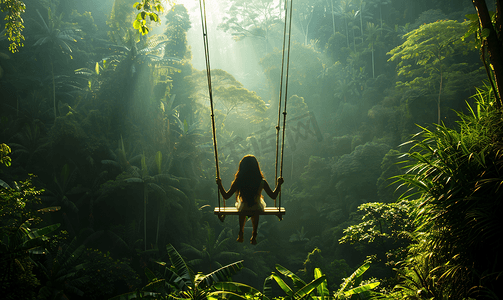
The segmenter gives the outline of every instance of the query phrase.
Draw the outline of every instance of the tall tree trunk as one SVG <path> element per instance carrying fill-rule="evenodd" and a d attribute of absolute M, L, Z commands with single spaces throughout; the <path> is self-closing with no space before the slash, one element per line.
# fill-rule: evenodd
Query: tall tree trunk
<path fill-rule="evenodd" d="M 363 8 L 363 4 L 361 2 L 360 7 L 360 22 L 361 28 L 360 26 L 361 32 L 361 36 L 363 40 L 363 23 L 362 18 L 363 10 L 362 12 Z"/>
<path fill-rule="evenodd" d="M 503 21 L 502 16 L 503 12 L 501 11 L 502 7 L 502 0 L 496 0 L 497 5 L 496 20 L 496 28 L 494 28 L 485 0 L 472 0 L 473 4 L 477 11 L 480 26 L 483 30 L 487 29 L 489 33 L 485 41 L 487 48 L 491 69 L 493 73 L 496 86 L 495 94 L 497 97 L 496 106 L 501 109 L 501 97 L 503 90 L 503 47 L 500 35 L 501 33 L 501 25 Z"/>
<path fill-rule="evenodd" d="M 372 54 L 372 64 L 373 78 L 375 78 L 375 66 L 374 57 L 374 53 L 373 42 L 372 44 L 371 52 Z"/>
<path fill-rule="evenodd" d="M 380 26 L 381 30 L 383 28 L 382 13 L 382 4 L 379 5 L 380 13 L 380 25 L 381 27 Z M 381 34 L 382 36 L 382 33 Z"/>
<path fill-rule="evenodd" d="M 334 36 L 336 32 L 335 29 L 335 17 L 333 7 L 333 1 L 335 0 L 330 0 L 331 2 L 332 15 L 333 27 L 333 32 Z"/>
<path fill-rule="evenodd" d="M 348 49 L 350 49 L 349 36 L 348 30 L 348 26 L 346 18 L 344 16 L 345 25 L 346 29 L 347 45 Z"/>
<path fill-rule="evenodd" d="M 55 120 L 57 118 L 56 101 L 55 88 L 55 84 L 54 69 L 52 60 L 50 56 L 49 57 L 49 58 L 51 66 L 52 84 L 53 100 L 53 106 L 54 116 Z"/>
<path fill-rule="evenodd" d="M 143 183 L 144 187 L 144 249 L 146 252 L 147 248 L 147 210 L 148 192 L 148 188 L 146 183 Z"/>

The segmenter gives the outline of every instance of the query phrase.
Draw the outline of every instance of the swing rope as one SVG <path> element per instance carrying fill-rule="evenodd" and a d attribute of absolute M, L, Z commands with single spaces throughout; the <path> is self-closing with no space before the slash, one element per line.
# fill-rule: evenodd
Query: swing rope
<path fill-rule="evenodd" d="M 291 33 L 293 0 L 290 0 L 290 11 L 288 16 L 288 0 L 285 0 L 285 20 L 283 41 L 282 58 L 282 62 L 280 84 L 279 98 L 278 111 L 278 123 L 276 127 L 276 151 L 275 172 L 275 176 L 276 184 L 277 186 L 278 170 L 279 140 L 279 135 L 281 118 L 281 114 L 283 114 L 283 121 L 282 136 L 281 147 L 280 170 L 280 177 L 283 177 L 282 173 L 283 169 L 283 159 L 285 139 L 286 119 L 287 111 L 286 111 L 288 92 L 288 87 L 289 63 L 290 57 Z M 285 84 L 284 103 L 285 101 L 283 113 L 281 111 L 283 96 L 282 94 L 283 90 L 284 67 L 285 51 L 285 47 L 287 27 L 287 16 L 289 19 L 289 24 L 288 33 L 289 33 L 287 49 L 287 56 Z M 278 196 L 279 202 L 278 209 L 282 208 L 281 207 L 281 191 Z M 275 205 L 276 208 L 276 199 L 274 199 Z"/>
<path fill-rule="evenodd" d="M 218 158 L 217 142 L 216 135 L 216 130 L 214 114 L 214 109 L 212 92 L 211 75 L 210 61 L 209 54 L 208 42 L 207 25 L 206 17 L 205 0 L 199 0 L 201 16 L 201 20 L 203 36 L 203 40 L 205 55 L 205 59 L 207 76 L 209 96 L 210 101 L 212 133 L 213 141 L 216 170 L 216 178 L 220 178 Z M 220 196 L 220 192 L 217 191 L 218 197 L 218 206 L 220 212 L 221 205 Z M 225 200 L 224 203 L 224 209 L 225 207 Z"/>
<path fill-rule="evenodd" d="M 280 176 L 282 177 L 283 165 L 284 143 L 285 139 L 286 119 L 287 112 L 286 111 L 288 83 L 291 38 L 292 14 L 292 4 L 293 0 L 290 0 L 290 6 L 289 17 L 288 14 L 288 0 L 285 0 L 285 21 L 283 41 L 282 60 L 280 87 L 280 92 L 278 114 L 278 122 L 276 128 L 276 147 L 275 170 L 275 182 L 277 186 L 278 170 L 279 142 L 279 134 L 281 122 L 281 114 L 283 114 L 283 122 L 281 148 L 280 171 Z M 213 144 L 214 148 L 216 172 L 216 177 L 220 179 L 218 156 L 215 121 L 213 100 L 211 80 L 211 73 L 208 42 L 207 25 L 205 4 L 205 0 L 199 0 L 200 8 L 203 37 L 207 78 L 210 103 Z M 284 75 L 285 48 L 287 27 L 287 18 L 289 18 L 289 22 L 288 31 L 289 35 L 287 49 L 286 78 Z M 283 78 L 285 78 L 284 108 L 282 113 L 281 110 L 283 94 Z M 281 192 L 279 195 L 279 206 L 276 206 L 276 199 L 274 199 L 275 205 L 278 209 L 278 212 L 281 212 Z M 221 212 L 220 192 L 217 192 L 218 196 L 218 211 Z M 225 218 L 225 214 L 218 214 L 218 216 L 221 221 Z M 226 206 L 224 199 L 223 204 L 224 210 Z"/>

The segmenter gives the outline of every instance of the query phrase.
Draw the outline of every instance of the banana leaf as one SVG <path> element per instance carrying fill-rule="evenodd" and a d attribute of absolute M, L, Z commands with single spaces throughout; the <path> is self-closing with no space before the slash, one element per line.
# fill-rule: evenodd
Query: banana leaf
<path fill-rule="evenodd" d="M 348 297 L 352 295 L 358 294 L 371 290 L 376 287 L 380 285 L 380 282 L 371 282 L 373 283 L 366 284 L 352 289 L 345 292 L 344 291 L 344 295 Z"/>
<path fill-rule="evenodd" d="M 210 294 L 213 295 L 221 295 L 228 299 L 249 299 L 249 295 L 254 297 L 258 296 L 263 300 L 269 300 L 269 298 L 264 295 L 258 290 L 251 286 L 245 284 L 234 282 L 219 282 L 212 285 L 217 291 Z"/>
<path fill-rule="evenodd" d="M 326 280 L 322 282 L 317 288 L 318 295 L 321 297 L 321 300 L 328 299 L 330 292 L 327 285 L 327 281 Z M 320 268 L 315 268 L 314 271 L 314 278 L 317 279 L 323 277 L 324 275 L 321 270 Z"/>
<path fill-rule="evenodd" d="M 293 291 L 283 280 L 283 279 L 273 272 L 269 277 L 270 278 L 275 280 L 276 282 L 280 287 L 287 295 L 287 296 L 292 297 L 293 295 Z"/>
<path fill-rule="evenodd" d="M 206 275 L 199 276 L 196 281 L 197 286 L 201 289 L 207 288 L 218 282 L 229 280 L 233 275 L 243 268 L 243 263 L 242 265 L 243 260 L 229 264 L 213 272 Z"/>
<path fill-rule="evenodd" d="M 295 274 L 289 270 L 278 264 L 276 264 L 276 269 L 283 275 L 290 278 L 293 282 L 296 289 L 299 289 L 305 286 L 307 284 Z"/>
<path fill-rule="evenodd" d="M 307 284 L 295 293 L 293 296 L 294 299 L 301 299 L 307 296 L 308 295 L 321 284 L 326 280 L 325 275 L 314 280 Z"/>
<path fill-rule="evenodd" d="M 185 262 L 181 256 L 174 247 L 169 243 L 166 247 L 171 262 L 174 267 L 174 273 L 181 278 L 175 281 L 179 286 L 183 282 L 182 286 L 194 286 L 193 282 L 193 276 Z"/>

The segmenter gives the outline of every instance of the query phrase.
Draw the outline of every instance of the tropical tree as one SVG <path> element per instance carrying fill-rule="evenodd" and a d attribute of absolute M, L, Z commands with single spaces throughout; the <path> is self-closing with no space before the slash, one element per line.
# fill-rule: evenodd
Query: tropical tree
<path fill-rule="evenodd" d="M 375 8 L 377 5 L 379 8 L 379 12 L 380 28 L 383 28 L 382 8 L 385 5 L 391 4 L 391 1 L 389 0 L 373 0 Z"/>
<path fill-rule="evenodd" d="M 73 29 L 63 22 L 63 15 L 53 16 L 51 8 L 48 8 L 48 19 L 47 23 L 38 10 L 37 13 L 39 17 L 38 22 L 38 33 L 34 37 L 36 40 L 33 45 L 43 57 L 48 57 L 49 59 L 51 74 L 54 117 L 55 119 L 57 117 L 56 102 L 56 79 L 54 69 L 54 60 L 60 62 L 61 58 L 68 58 L 72 59 L 72 44 L 77 42 L 76 35 Z"/>
<path fill-rule="evenodd" d="M 176 57 L 182 60 L 186 55 L 188 51 L 187 42 L 187 31 L 192 27 L 190 22 L 190 18 L 188 14 L 187 10 L 184 5 L 180 4 L 174 6 L 166 15 L 166 29 L 164 33 L 167 38 L 167 44 L 166 42 L 164 57 Z"/>
<path fill-rule="evenodd" d="M 38 264 L 42 274 L 42 280 L 44 283 L 38 294 L 38 299 L 63 299 L 72 294 L 83 296 L 84 292 L 81 290 L 88 281 L 88 277 L 84 275 L 77 276 L 78 270 L 85 268 L 86 263 L 76 264 L 85 249 L 84 245 L 79 245 L 76 236 L 69 245 L 65 245 L 59 246 L 55 255 L 54 255 L 48 251 L 47 253 L 45 262 Z"/>
<path fill-rule="evenodd" d="M 373 23 L 367 21 L 367 25 L 366 40 L 370 49 L 372 58 L 372 78 L 375 78 L 375 60 L 374 58 L 375 46 L 378 41 L 379 36 L 378 34 L 381 29 Z"/>
<path fill-rule="evenodd" d="M 350 48 L 349 39 L 348 20 L 354 17 L 354 11 L 351 11 L 352 3 L 353 0 L 341 0 L 336 8 L 336 10 L 335 14 L 342 17 L 344 21 L 345 27 L 346 36 L 347 48 Z"/>
<path fill-rule="evenodd" d="M 344 236 L 338 240 L 340 244 L 349 244 L 354 245 L 356 251 L 360 252 L 364 256 L 373 256 L 378 268 L 386 271 L 381 273 L 380 278 L 386 281 L 386 284 L 389 288 L 397 283 L 394 270 L 400 263 L 406 259 L 408 246 L 415 241 L 411 236 L 415 229 L 413 222 L 410 215 L 414 207 L 415 202 L 411 201 L 401 201 L 390 203 L 366 203 L 359 206 L 356 215 L 361 218 L 360 223 L 350 226 L 343 230 Z"/>
<path fill-rule="evenodd" d="M 311 45 L 306 46 L 292 41 L 290 58 L 288 92 L 288 96 L 296 95 L 305 99 L 306 104 L 309 106 L 310 110 L 322 110 L 327 108 L 322 108 L 322 101 L 317 97 L 325 93 L 332 93 L 332 83 L 325 85 L 323 80 L 320 80 L 324 70 L 324 65 L 330 65 L 330 62 L 326 60 L 326 56 L 323 55 Z M 276 48 L 260 60 L 260 64 L 263 68 L 268 81 L 268 85 L 269 96 L 271 100 L 271 107 L 277 107 L 277 102 L 279 98 L 280 83 L 281 65 L 282 53 L 280 48 Z"/>
<path fill-rule="evenodd" d="M 84 90 L 89 92 L 91 93 L 96 92 L 99 88 L 102 82 L 102 80 L 100 80 L 100 73 L 103 69 L 102 63 L 101 65 L 100 62 L 95 62 L 94 67 L 95 68 L 80 68 L 75 70 L 75 74 L 81 76 L 85 78 L 86 84 L 85 83 L 86 88 Z"/>
<path fill-rule="evenodd" d="M 41 191 L 33 187 L 31 177 L 25 181 L 15 182 L 11 183 L 12 187 L 1 180 L 2 185 L 0 188 L 0 292 L 8 299 L 33 298 L 35 295 L 35 289 L 40 283 L 33 272 L 35 265 L 30 256 L 36 254 L 44 254 L 51 234 L 59 227 L 59 224 L 48 225 L 42 228 L 37 228 L 34 226 L 42 221 L 40 214 L 58 210 L 60 207 L 52 207 L 40 209 L 35 208 L 41 203 L 39 198 Z"/>
<path fill-rule="evenodd" d="M 72 171 L 69 165 L 65 164 L 62 168 L 60 174 L 54 174 L 52 185 L 49 190 L 48 188 L 42 197 L 42 201 L 48 202 L 48 206 L 60 206 L 66 226 L 66 230 L 70 233 L 72 237 L 77 235 L 73 227 L 78 224 L 72 224 L 70 220 L 78 220 L 78 216 L 79 208 L 69 198 L 73 194 L 78 193 L 82 188 L 75 186 L 75 182 L 78 171 L 78 169 L 74 167 Z"/>
<path fill-rule="evenodd" d="M 117 168 L 121 168 L 123 171 L 116 179 L 117 182 L 104 188 L 103 194 L 96 201 L 96 202 L 113 194 L 116 189 L 122 189 L 121 182 L 129 185 L 138 187 L 142 190 L 143 202 L 144 243 L 144 250 L 147 250 L 147 207 L 150 191 L 156 193 L 160 198 L 157 219 L 157 228 L 155 244 L 157 248 L 159 240 L 160 228 L 161 221 L 167 204 L 181 209 L 181 205 L 177 203 L 177 199 L 187 199 L 186 195 L 180 190 L 173 185 L 179 184 L 179 179 L 169 174 L 163 172 L 165 166 L 163 162 L 162 154 L 159 150 L 154 157 L 156 174 L 150 176 L 145 155 L 137 156 L 140 161 L 140 168 L 130 164 L 127 159 L 123 141 L 121 138 L 121 143 L 116 160 L 103 160 L 101 164 L 109 165 Z M 169 169 L 170 162 L 167 163 Z"/>
<path fill-rule="evenodd" d="M 414 226 L 408 216 L 412 208 L 411 202 L 407 201 L 392 203 L 366 203 L 359 206 L 358 211 L 363 215 L 360 219 L 364 222 L 347 227 L 344 231 L 345 235 L 339 240 L 341 244 L 346 243 L 354 244 L 357 243 L 376 243 L 381 244 L 390 239 L 395 243 L 402 244 L 408 240 L 408 235 L 414 231 Z"/>
<path fill-rule="evenodd" d="M 309 41 L 308 42 L 309 32 L 309 26 L 313 18 L 315 6 L 319 5 L 320 0 L 304 0 L 302 1 L 297 1 L 294 5 L 294 9 L 296 17 L 295 19 L 298 23 L 304 37 L 304 45 L 308 45 Z"/>
<path fill-rule="evenodd" d="M 225 15 L 222 20 L 222 24 L 219 24 L 218 28 L 226 32 L 230 32 L 235 40 L 238 41 L 247 38 L 253 38 L 263 40 L 265 44 L 263 48 L 267 54 L 274 39 L 272 39 L 271 34 L 275 27 L 279 29 L 280 19 L 281 6 L 274 1 L 266 0 L 255 0 L 251 1 L 243 0 L 231 0 L 229 8 L 225 11 Z"/>
<path fill-rule="evenodd" d="M 231 113 L 235 113 L 240 119 L 245 118 L 260 120 L 260 116 L 266 111 L 266 104 L 256 93 L 247 89 L 230 74 L 223 70 L 217 69 L 211 71 L 212 76 L 213 94 L 213 98 L 215 102 L 215 108 L 223 112 L 225 116 L 223 122 Z M 206 72 L 194 72 L 189 78 L 194 82 L 195 88 L 192 92 L 191 97 L 198 100 L 201 103 L 208 103 L 208 93 Z"/>
<path fill-rule="evenodd" d="M 399 60 L 398 67 L 398 75 L 407 80 L 397 82 L 397 88 L 416 89 L 429 97 L 436 94 L 437 114 L 437 123 L 440 124 L 441 120 L 441 105 L 442 95 L 445 91 L 446 86 L 450 79 L 455 83 L 457 71 L 464 68 L 469 75 L 458 88 L 462 89 L 462 85 L 466 86 L 466 82 L 471 76 L 476 78 L 477 69 L 470 68 L 465 62 L 459 62 L 451 60 L 456 54 L 469 52 L 468 43 L 463 43 L 462 39 L 469 27 L 469 22 L 460 23 L 453 20 L 441 20 L 436 22 L 422 25 L 416 29 L 404 35 L 406 42 L 388 52 L 391 57 L 389 61 Z"/>
<path fill-rule="evenodd" d="M 41 283 L 39 281 L 32 272 L 34 267 L 33 260 L 29 258 L 31 254 L 44 254 L 46 245 L 50 234 L 58 228 L 59 224 L 50 225 L 39 229 L 33 228 L 31 220 L 27 220 L 17 227 L 7 226 L 2 226 L 0 234 L 0 253 L 2 258 L 0 261 L 1 270 L 0 275 L 0 289 L 3 295 L 7 295 L 7 299 L 17 299 L 31 296 L 29 295 L 34 292 L 33 289 Z M 0 216 L 3 218 L 11 212 L 5 211 L 10 207 L 6 205 L 0 210 Z M 40 211 L 48 212 L 57 210 L 57 208 L 48 208 Z"/>
<path fill-rule="evenodd" d="M 130 39 L 137 40 L 140 34 L 135 31 L 130 30 L 130 24 L 138 20 L 134 18 L 134 13 L 135 9 L 130 2 L 123 0 L 114 0 L 113 4 L 112 9 L 108 18 L 107 23 L 109 30 L 107 33 L 110 40 L 113 44 L 122 45 L 126 44 Z M 142 24 L 146 26 L 146 23 Z"/>
<path fill-rule="evenodd" d="M 41 122 L 35 122 L 27 124 L 13 136 L 12 143 L 9 143 L 12 150 L 12 155 L 23 163 L 23 166 L 27 171 L 32 172 L 37 160 L 39 160 L 45 156 L 48 150 L 47 137 Z"/>

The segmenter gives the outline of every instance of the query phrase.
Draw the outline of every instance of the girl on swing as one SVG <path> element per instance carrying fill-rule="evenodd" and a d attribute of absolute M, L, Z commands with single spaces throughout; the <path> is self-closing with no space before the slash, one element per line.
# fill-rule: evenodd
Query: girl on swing
<path fill-rule="evenodd" d="M 220 177 L 216 180 L 218 188 L 224 199 L 228 199 L 236 192 L 236 206 L 239 212 L 249 212 L 252 222 L 253 229 L 250 244 L 256 245 L 257 230 L 259 221 L 259 216 L 258 212 L 264 211 L 266 204 L 261 194 L 263 189 L 271 199 L 276 199 L 280 191 L 284 181 L 282 177 L 278 177 L 277 185 L 274 191 L 270 188 L 261 171 L 257 159 L 252 155 L 247 155 L 240 161 L 238 170 L 228 192 L 223 187 Z M 245 214 L 239 214 L 239 223 L 240 227 L 237 242 L 243 242 L 244 227 L 247 215 Z"/>

